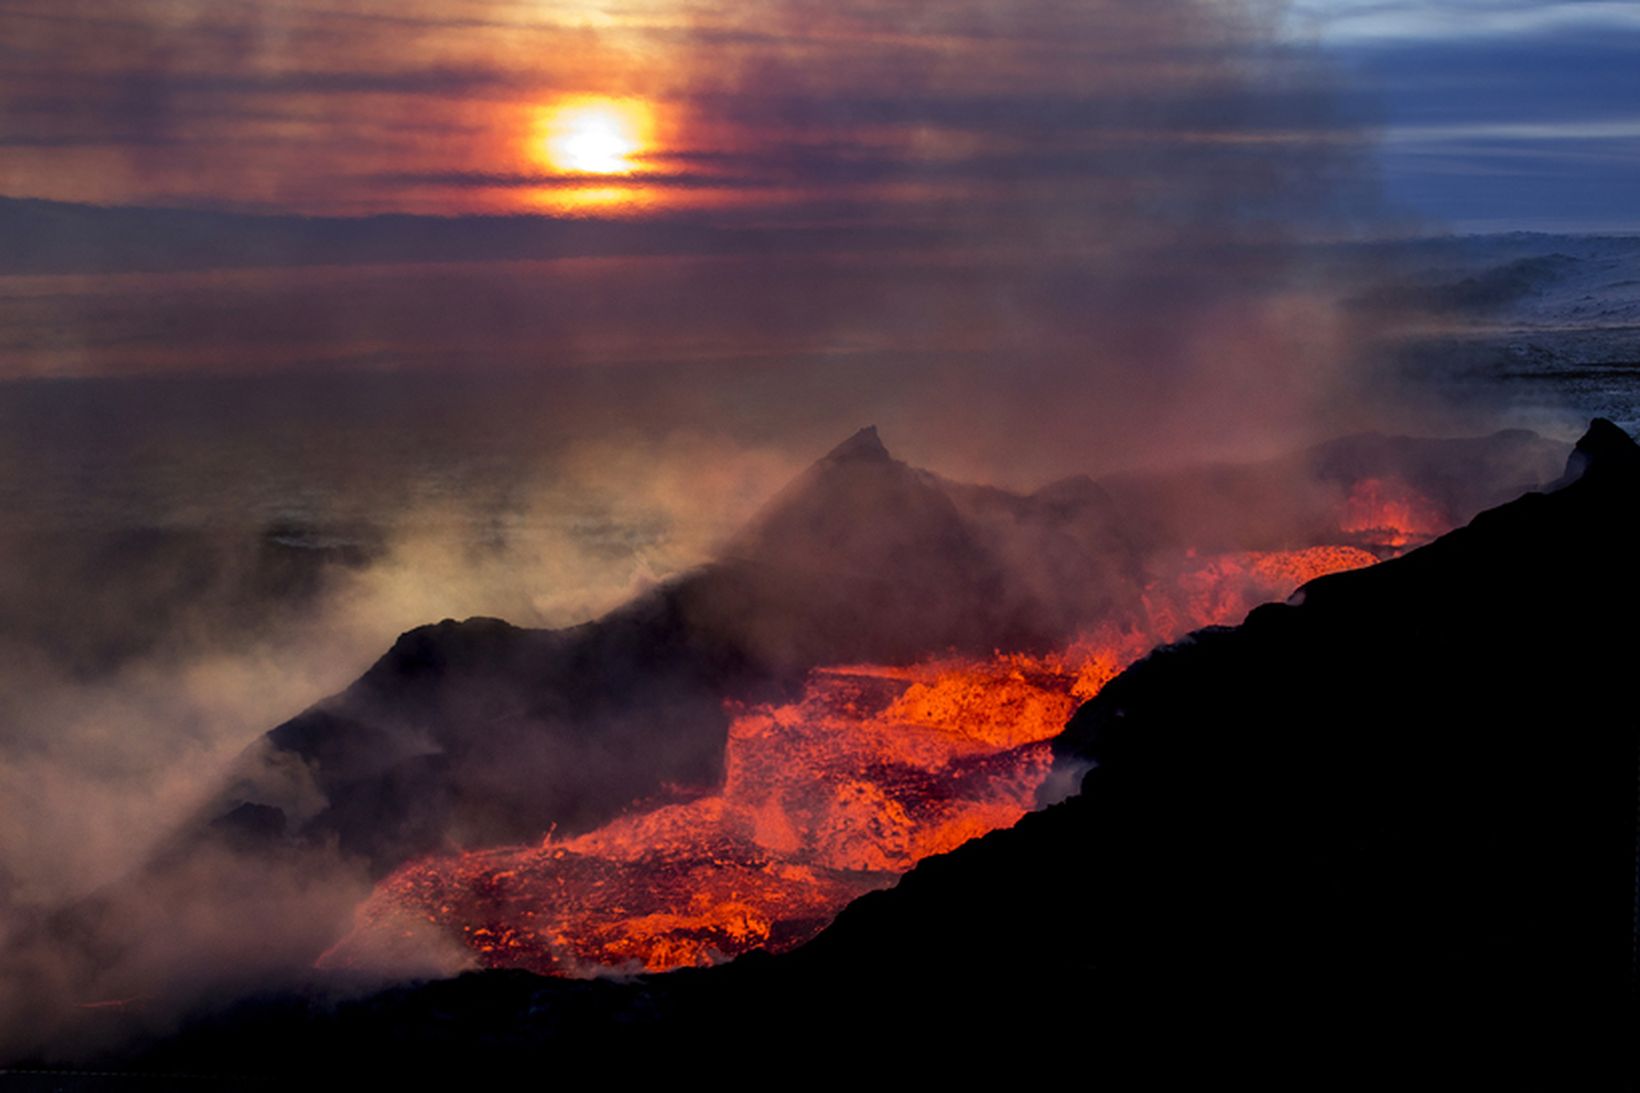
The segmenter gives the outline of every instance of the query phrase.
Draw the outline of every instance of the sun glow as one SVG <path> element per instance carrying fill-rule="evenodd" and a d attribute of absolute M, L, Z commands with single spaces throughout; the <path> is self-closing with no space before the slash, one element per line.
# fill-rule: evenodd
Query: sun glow
<path fill-rule="evenodd" d="M 545 109 L 540 117 L 537 148 L 548 166 L 562 174 L 617 175 L 631 174 L 641 166 L 635 159 L 650 145 L 654 117 L 648 105 L 638 100 L 595 97 L 581 97 L 561 101 Z"/>

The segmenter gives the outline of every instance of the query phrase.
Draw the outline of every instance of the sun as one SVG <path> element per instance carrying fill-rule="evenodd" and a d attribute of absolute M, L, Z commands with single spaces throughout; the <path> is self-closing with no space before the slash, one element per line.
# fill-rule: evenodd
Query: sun
<path fill-rule="evenodd" d="M 651 109 L 640 100 L 594 97 L 579 97 L 558 102 L 544 109 L 538 127 L 538 149 L 551 169 L 565 173 L 601 175 L 630 174 L 640 166 L 634 160 L 648 145 L 653 122 Z"/>

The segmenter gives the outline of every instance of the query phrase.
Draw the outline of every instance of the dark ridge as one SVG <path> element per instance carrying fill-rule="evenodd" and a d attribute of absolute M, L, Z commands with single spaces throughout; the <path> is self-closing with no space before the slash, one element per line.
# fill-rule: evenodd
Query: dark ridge
<path fill-rule="evenodd" d="M 1566 472 L 1562 479 L 1550 488 L 1559 488 L 1592 474 L 1604 477 L 1609 475 L 1628 476 L 1640 473 L 1640 450 L 1624 431 L 1607 419 L 1597 418 L 1592 421 L 1589 429 L 1576 445 L 1569 460 Z"/>
<path fill-rule="evenodd" d="M 876 427 L 872 425 L 861 429 L 835 448 L 824 457 L 824 462 L 840 462 L 850 460 L 890 461 L 892 457 L 881 441 Z"/>

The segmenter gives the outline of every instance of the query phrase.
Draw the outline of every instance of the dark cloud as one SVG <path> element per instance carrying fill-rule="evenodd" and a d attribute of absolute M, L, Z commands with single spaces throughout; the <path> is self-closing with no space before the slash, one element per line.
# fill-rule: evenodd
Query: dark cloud
<path fill-rule="evenodd" d="M 1586 30 L 1560 30 L 1504 39 L 1407 41 L 1353 45 L 1340 54 L 1363 74 L 1362 85 L 1381 103 L 1390 125 L 1499 122 L 1560 122 L 1603 117 L 1631 117 L 1640 111 L 1640 67 L 1633 62 L 1640 45 L 1640 31 L 1611 28 L 1597 33 Z"/>
<path fill-rule="evenodd" d="M 1640 155 L 1635 149 L 1640 130 L 1635 135 L 1613 139 L 1484 139 L 1459 136 L 1435 146 L 1427 143 L 1388 146 L 1383 155 L 1389 192 L 1407 206 L 1440 223 L 1465 231 L 1611 232 L 1631 230 L 1640 212 Z"/>

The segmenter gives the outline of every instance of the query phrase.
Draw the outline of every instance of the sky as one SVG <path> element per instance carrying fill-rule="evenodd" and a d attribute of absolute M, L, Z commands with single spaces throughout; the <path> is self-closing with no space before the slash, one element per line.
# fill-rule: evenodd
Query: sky
<path fill-rule="evenodd" d="M 1198 139 L 1278 139 L 1321 130 L 1309 76 L 1245 48 L 1274 22 L 1291 42 L 1316 45 L 1337 66 L 1333 122 L 1373 124 L 1385 195 L 1406 215 L 1461 230 L 1633 228 L 1640 175 L 1640 3 L 1483 0 L 1301 0 L 1272 18 L 1273 6 L 1221 3 L 1205 31 L 1180 8 L 1171 18 L 1135 17 L 1135 5 L 1047 3 L 764 2 L 750 7 L 702 0 L 426 0 L 337 3 L 332 0 L 145 0 L 113 6 L 89 0 L 5 0 L 0 5 L 0 195 L 119 205 L 157 205 L 317 214 L 515 212 L 632 214 L 711 209 L 834 218 L 934 201 L 1053 201 L 1081 195 L 1094 153 L 1190 117 Z M 642 113 L 635 185 L 585 186 L 550 161 L 552 113 L 578 96 L 623 99 Z M 1211 109 L 1215 60 L 1238 49 L 1267 82 L 1256 125 Z M 1109 124 L 1142 87 L 1152 107 Z"/>
<path fill-rule="evenodd" d="M 1290 13 L 1296 33 L 1312 34 L 1339 63 L 1364 109 L 1375 112 L 1381 127 L 1377 155 L 1388 201 L 1427 220 L 1430 228 L 1458 231 L 1634 232 L 1640 225 L 1640 53 L 1640 3 L 1607 1 L 1530 3 L 1513 0 L 1304 0 Z"/>
<path fill-rule="evenodd" d="M 141 0 L 112 7 L 92 0 L 5 0 L 4 164 L 0 188 L 5 194 L 107 204 L 173 205 L 315 214 L 534 212 L 629 215 L 705 209 L 815 221 L 889 215 L 927 220 L 946 202 L 982 205 L 1079 202 L 1112 153 L 1135 164 L 1151 142 L 1293 141 L 1323 126 L 1299 58 L 1274 56 L 1264 15 L 1238 4 L 1078 4 L 1038 0 L 1015 6 L 965 0 L 931 7 L 902 0 L 775 0 L 750 6 L 699 0 L 571 0 L 418 0 L 395 2 Z M 623 185 L 589 185 L 572 163 L 553 161 L 555 119 L 587 101 L 634 112 L 639 143 Z M 1250 91 L 1256 68 L 1271 72 L 1267 89 Z M 1143 178 L 1166 201 L 1165 173 Z"/>
<path fill-rule="evenodd" d="M 0 0 L 0 377 L 132 376 L 156 373 L 692 361 L 901 358 L 1007 359 L 1053 375 L 1070 361 L 1146 360 L 1145 377 L 1098 366 L 1087 396 L 1167 399 L 1211 346 L 1230 365 L 1251 352 L 1298 363 L 1332 351 L 1343 331 L 1289 289 L 1308 282 L 1298 241 L 1517 229 L 1630 231 L 1640 224 L 1640 4 L 1218 0 L 759 0 L 129 0 Z M 1287 391 L 1302 362 L 1262 380 L 1222 373 L 1236 389 Z M 1283 394 L 1284 415 L 1314 410 Z"/>
<path fill-rule="evenodd" d="M 133 0 L 0 0 L 0 115 L 1 273 L 14 276 L 0 302 L 0 373 L 26 377 L 445 362 L 724 360 L 883 352 L 960 355 L 1022 346 L 1035 359 L 1055 358 L 1145 294 L 1170 307 L 1221 292 L 1197 256 L 1234 248 L 1248 283 L 1280 274 L 1271 242 L 1355 215 L 1363 135 L 1311 48 L 1283 40 L 1264 5 L 1206 0 L 1019 1 L 773 0 L 749 6 L 710 0 L 365 0 Z"/>

